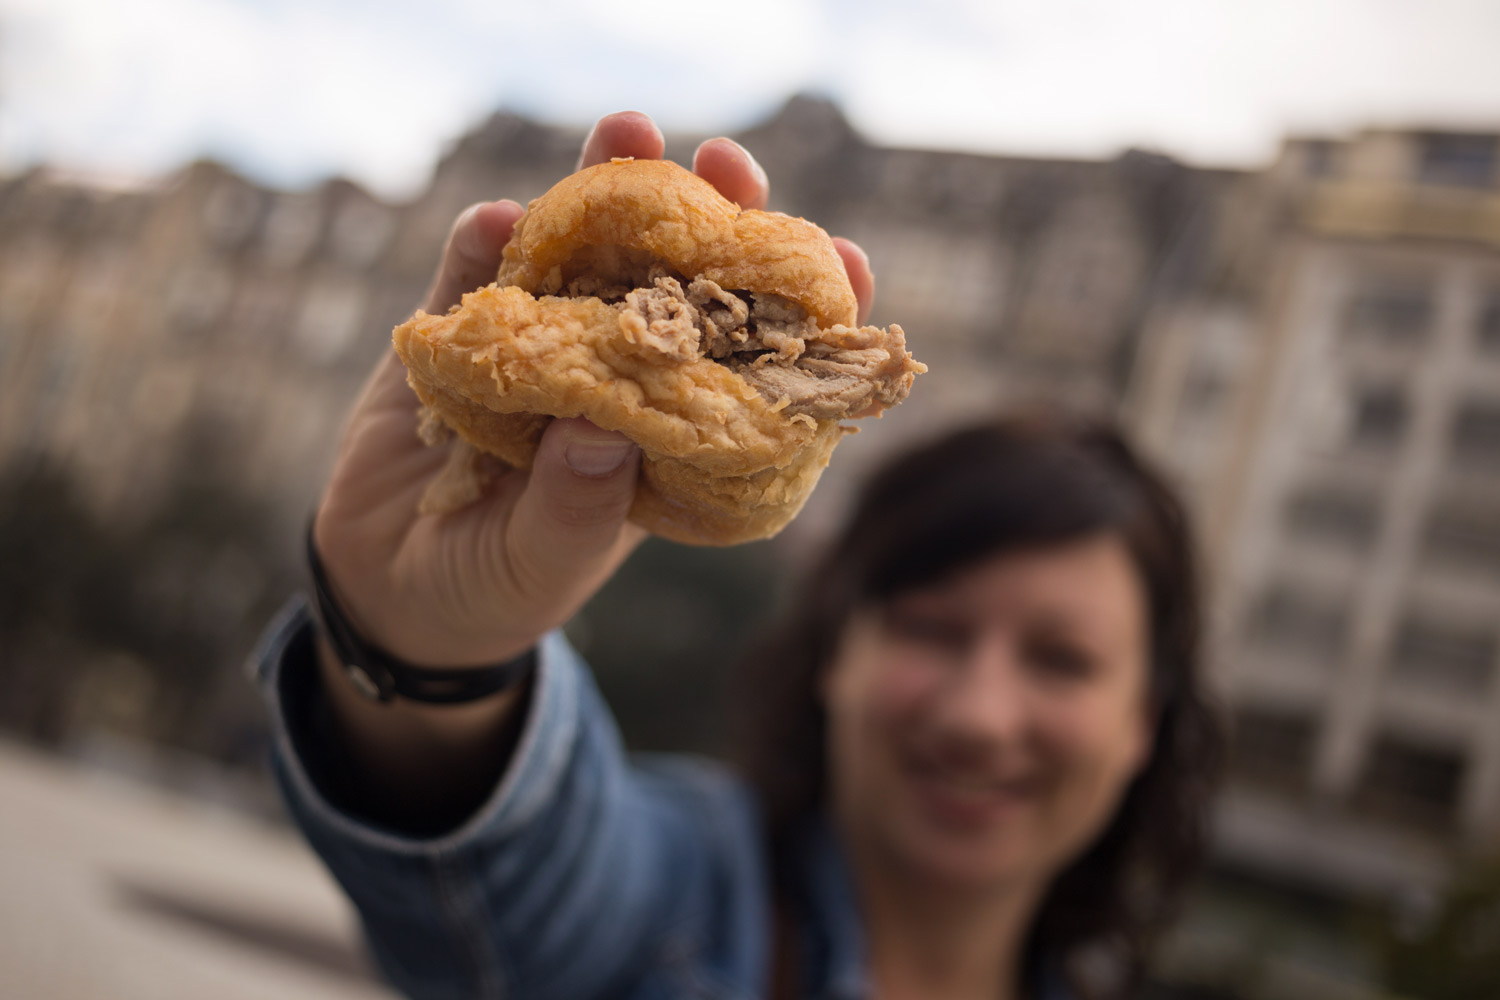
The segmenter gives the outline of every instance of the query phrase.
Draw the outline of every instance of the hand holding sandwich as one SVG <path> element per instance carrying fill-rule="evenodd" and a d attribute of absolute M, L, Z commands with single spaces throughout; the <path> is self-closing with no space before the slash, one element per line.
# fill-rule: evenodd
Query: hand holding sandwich
<path fill-rule="evenodd" d="M 568 418 L 549 422 L 531 470 L 503 470 L 480 501 L 444 517 L 419 517 L 416 500 L 427 492 L 455 450 L 425 447 L 416 435 L 416 403 L 395 355 L 385 357 L 351 414 L 342 449 L 318 515 L 315 538 L 345 609 L 368 639 L 410 662 L 434 666 L 490 663 L 524 650 L 543 632 L 562 623 L 599 587 L 645 534 L 623 520 L 636 485 L 636 447 L 623 437 Z M 504 201 L 471 207 L 455 224 L 424 312 L 441 317 L 467 291 L 491 282 L 521 209 Z M 764 204 L 768 193 L 764 175 L 748 154 L 728 140 L 712 140 L 699 149 L 694 169 L 748 209 Z M 604 118 L 588 139 L 580 165 L 587 167 L 616 157 L 659 158 L 663 147 L 660 134 L 646 116 L 627 113 Z M 846 241 L 835 242 L 863 314 L 867 312 L 874 283 L 862 252 Z"/>
<path fill-rule="evenodd" d="M 342 610 L 368 641 L 409 662 L 433 667 L 490 664 L 526 650 L 548 629 L 563 623 L 602 585 L 647 533 L 625 519 L 637 486 L 639 451 L 628 439 L 579 419 L 554 419 L 543 433 L 530 470 L 502 470 L 479 501 L 443 517 L 420 516 L 417 505 L 449 460 L 449 449 L 427 447 L 418 436 L 418 406 L 402 363 L 392 351 L 380 361 L 348 418 L 339 454 L 315 520 L 314 537 Z M 427 799 L 448 800 L 484 783 L 502 755 L 482 751 L 504 741 L 500 724 L 515 693 L 464 706 L 434 707 L 399 701 L 383 706 L 365 702 L 350 687 L 330 653 L 323 651 L 325 686 L 355 753 L 382 775 L 386 789 L 408 786 L 418 808 Z M 522 208 L 512 201 L 477 204 L 461 215 L 453 227 L 423 311 L 441 316 L 468 291 L 492 282 Z M 761 208 L 768 197 L 766 176 L 742 148 L 719 138 L 698 148 L 693 171 L 744 208 Z M 649 117 L 624 112 L 601 119 L 585 143 L 580 168 L 622 157 L 657 159 L 664 141 Z M 873 280 L 864 253 L 847 241 L 834 241 L 864 318 L 873 296 Z M 462 765 L 484 760 L 478 772 Z M 447 775 L 449 789 L 432 776 Z"/>

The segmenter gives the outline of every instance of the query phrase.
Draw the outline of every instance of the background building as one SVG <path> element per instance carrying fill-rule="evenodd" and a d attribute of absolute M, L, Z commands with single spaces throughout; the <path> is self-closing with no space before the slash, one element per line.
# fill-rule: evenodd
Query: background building
<path fill-rule="evenodd" d="M 1209 537 L 1221 614 L 1218 658 L 1239 727 L 1239 781 L 1225 820 L 1226 849 L 1301 879 L 1344 890 L 1430 886 L 1462 850 L 1494 849 L 1500 839 L 1500 449 L 1500 143 L 1494 135 L 1369 131 L 1345 141 L 1297 140 L 1243 194 L 1261 232 L 1245 235 L 1263 279 L 1248 308 L 1219 307 L 1211 318 L 1171 316 L 1152 332 L 1151 364 L 1139 367 L 1132 411 L 1144 437 L 1193 484 Z"/>
<path fill-rule="evenodd" d="M 572 627 L 635 746 L 724 750 L 721 708 L 733 654 L 768 608 L 778 569 L 834 526 L 858 476 L 882 456 L 964 420 L 1036 401 L 1120 416 L 1187 491 L 1201 528 L 1214 596 L 1213 664 L 1238 730 L 1232 787 L 1219 820 L 1219 861 L 1228 878 L 1342 914 L 1350 902 L 1413 898 L 1441 886 L 1457 859 L 1500 847 L 1500 136 L 1375 130 L 1346 139 L 1293 139 L 1263 172 L 1206 171 L 1135 151 L 1106 162 L 1056 161 L 873 147 L 827 102 L 799 97 L 740 138 L 773 177 L 772 205 L 862 243 L 881 283 L 873 323 L 901 322 L 916 355 L 931 366 L 908 402 L 844 444 L 805 514 L 778 540 L 720 553 L 648 544 Z M 477 199 L 535 197 L 572 168 L 583 134 L 500 113 L 460 140 L 418 200 L 393 206 L 338 180 L 307 191 L 269 191 L 207 161 L 154 183 L 124 186 L 37 170 L 0 184 L 0 726 L 85 756 L 102 733 L 186 748 L 254 770 L 264 745 L 259 709 L 235 668 L 257 629 L 299 578 L 299 540 L 336 444 L 338 423 L 392 328 L 420 301 L 451 219 Z M 682 629 L 650 631 L 648 608 L 667 601 L 685 610 Z M 1371 972 L 1337 943 L 1320 950 L 1353 979 Z M 668 155 L 685 162 L 701 136 L 669 136 Z M 1239 910 L 1206 927 L 1235 928 Z"/>

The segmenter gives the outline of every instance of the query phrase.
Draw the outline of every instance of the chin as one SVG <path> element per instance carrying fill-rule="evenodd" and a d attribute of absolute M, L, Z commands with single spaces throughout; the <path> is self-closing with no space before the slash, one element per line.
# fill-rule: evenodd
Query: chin
<path fill-rule="evenodd" d="M 1030 882 L 1049 876 L 1050 868 L 1025 818 L 1018 816 L 1007 817 L 981 828 L 957 826 L 917 809 L 905 811 L 889 844 L 898 861 L 914 875 L 928 882 L 968 890 L 1001 887 L 1010 884 Z"/>
<path fill-rule="evenodd" d="M 1046 831 L 1039 828 L 1046 787 L 1038 782 L 959 781 L 943 773 L 909 765 L 901 769 L 900 794 L 892 798 L 884 826 L 890 833 L 885 839 L 901 863 L 923 878 L 959 886 L 976 887 L 1044 876 L 1048 859 Z"/>

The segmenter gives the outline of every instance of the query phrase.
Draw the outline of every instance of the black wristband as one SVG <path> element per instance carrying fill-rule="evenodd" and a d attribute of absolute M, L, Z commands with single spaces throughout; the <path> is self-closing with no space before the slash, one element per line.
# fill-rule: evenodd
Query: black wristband
<path fill-rule="evenodd" d="M 491 665 L 471 668 L 425 668 L 406 663 L 364 640 L 346 619 L 336 601 L 314 542 L 313 531 L 310 523 L 306 537 L 306 552 L 316 600 L 317 616 L 321 630 L 354 686 L 373 701 L 388 702 L 397 696 L 414 701 L 439 704 L 454 704 L 477 700 L 502 691 L 524 680 L 536 666 L 536 654 L 534 648 L 510 660 Z"/>

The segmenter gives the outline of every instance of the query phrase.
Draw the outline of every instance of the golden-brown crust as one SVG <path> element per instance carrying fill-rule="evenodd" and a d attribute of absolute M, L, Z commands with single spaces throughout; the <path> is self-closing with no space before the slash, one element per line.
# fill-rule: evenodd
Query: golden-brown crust
<path fill-rule="evenodd" d="M 842 263 L 828 235 L 809 222 L 774 213 L 741 210 L 701 178 L 665 161 L 615 161 L 578 172 L 532 203 L 507 244 L 496 284 L 472 292 L 444 316 L 418 314 L 394 330 L 393 341 L 420 401 L 465 443 L 516 468 L 528 468 L 551 418 L 583 416 L 600 427 L 621 432 L 642 448 L 642 467 L 629 519 L 663 538 L 694 544 L 727 545 L 773 535 L 796 516 L 845 430 L 837 420 L 786 414 L 725 363 L 663 351 L 614 305 L 590 296 L 554 297 L 577 277 L 633 285 L 648 268 L 664 266 L 686 277 L 709 279 L 725 289 L 771 293 L 800 304 L 823 330 L 854 324 L 858 307 Z M 483 489 L 481 464 L 455 459 L 440 489 L 424 499 L 424 510 L 438 511 Z M 920 366 L 910 360 L 894 327 L 906 374 L 901 396 Z"/>
<path fill-rule="evenodd" d="M 664 538 L 699 544 L 730 544 L 774 534 L 799 510 L 842 432 L 836 420 L 786 419 L 728 368 L 707 359 L 679 363 L 622 337 L 618 310 L 594 298 L 534 297 L 520 289 L 489 286 L 466 295 L 460 307 L 441 317 L 419 313 L 394 331 L 393 340 L 419 398 L 465 441 L 515 467 L 528 468 L 550 418 L 583 416 L 600 427 L 624 433 L 642 447 L 642 475 L 631 519 Z"/>
<path fill-rule="evenodd" d="M 394 330 L 393 340 L 419 396 L 467 439 L 462 421 L 481 419 L 475 406 L 494 413 L 586 418 L 603 429 L 620 431 L 657 454 L 688 461 L 710 476 L 743 475 L 786 464 L 817 435 L 817 421 L 807 418 L 788 420 L 729 368 L 704 358 L 682 364 L 623 336 L 618 311 L 598 298 L 535 297 L 519 289 L 490 286 L 465 295 L 460 308 L 441 317 L 420 313 Z M 509 461 L 497 440 L 471 442 Z"/>
<path fill-rule="evenodd" d="M 838 254 L 826 232 L 806 220 L 755 210 L 743 211 L 716 191 L 711 184 L 668 160 L 621 160 L 589 167 L 566 178 L 530 204 L 506 248 L 496 282 L 536 293 L 551 291 L 548 278 L 586 247 L 616 246 L 651 256 L 684 275 L 707 278 L 724 288 L 775 293 L 802 305 L 821 327 L 855 324 L 858 305 Z"/>
<path fill-rule="evenodd" d="M 785 468 L 769 468 L 747 476 L 708 478 L 690 464 L 666 458 L 644 458 L 640 483 L 629 515 L 630 520 L 669 540 L 698 545 L 728 545 L 773 536 L 794 518 L 814 488 L 837 443 L 847 429 L 834 421 L 825 421 L 813 439 Z"/>

